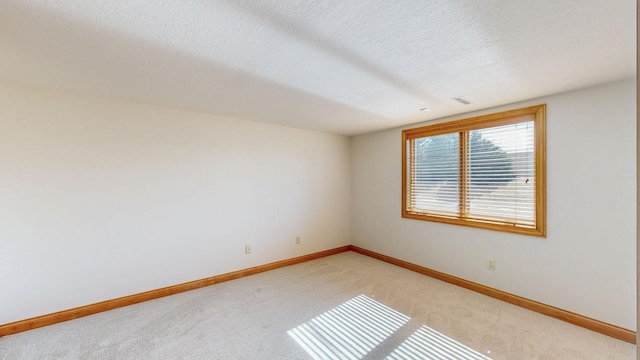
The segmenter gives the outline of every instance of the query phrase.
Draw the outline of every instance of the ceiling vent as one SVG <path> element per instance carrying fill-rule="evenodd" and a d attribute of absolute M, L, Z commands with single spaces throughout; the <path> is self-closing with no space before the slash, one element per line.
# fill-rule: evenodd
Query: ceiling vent
<path fill-rule="evenodd" d="M 469 101 L 465 98 L 461 96 L 456 96 L 452 98 L 451 99 L 459 102 L 465 105 L 471 104 L 470 103 L 470 101 Z"/>

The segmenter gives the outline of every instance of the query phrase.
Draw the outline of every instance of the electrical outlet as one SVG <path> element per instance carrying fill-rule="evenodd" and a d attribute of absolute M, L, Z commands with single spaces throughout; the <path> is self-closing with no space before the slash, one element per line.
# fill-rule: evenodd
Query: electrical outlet
<path fill-rule="evenodd" d="M 493 259 L 489 259 L 487 263 L 487 269 L 491 270 L 495 270 L 495 260 Z"/>
<path fill-rule="evenodd" d="M 296 244 L 301 244 L 301 238 L 302 237 L 298 236 L 296 238 Z"/>
<path fill-rule="evenodd" d="M 251 247 L 251 245 L 245 245 L 245 254 L 250 254 L 252 250 Z"/>

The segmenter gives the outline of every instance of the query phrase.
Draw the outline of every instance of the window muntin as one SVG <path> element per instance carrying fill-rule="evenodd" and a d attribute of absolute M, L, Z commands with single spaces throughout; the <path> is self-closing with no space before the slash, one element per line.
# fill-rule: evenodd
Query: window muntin
<path fill-rule="evenodd" d="M 545 104 L 532 107 L 413 129 L 403 131 L 403 217 L 451 223 L 540 236 L 546 236 L 545 223 Z"/>

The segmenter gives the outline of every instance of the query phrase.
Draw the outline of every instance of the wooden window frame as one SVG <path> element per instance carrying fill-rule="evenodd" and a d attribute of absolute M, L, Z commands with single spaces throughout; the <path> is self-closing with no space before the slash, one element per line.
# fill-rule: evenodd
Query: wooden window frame
<path fill-rule="evenodd" d="M 407 218 L 459 225 L 542 237 L 546 237 L 546 105 L 542 104 L 529 107 L 469 118 L 409 129 L 402 131 L 402 217 Z M 465 217 L 464 211 L 455 216 L 410 212 L 407 208 L 411 177 L 408 172 L 414 153 L 408 154 L 408 141 L 418 138 L 455 133 L 464 134 L 460 140 L 464 140 L 469 131 L 518 123 L 526 121 L 534 121 L 534 154 L 535 162 L 534 166 L 535 178 L 535 225 L 530 227 L 506 222 L 472 219 Z M 459 191 L 462 203 L 466 202 L 466 184 L 460 180 Z M 461 156 L 460 179 L 466 178 L 466 167 L 462 162 L 463 156 Z M 467 141 L 460 141 L 460 153 L 466 152 Z"/>

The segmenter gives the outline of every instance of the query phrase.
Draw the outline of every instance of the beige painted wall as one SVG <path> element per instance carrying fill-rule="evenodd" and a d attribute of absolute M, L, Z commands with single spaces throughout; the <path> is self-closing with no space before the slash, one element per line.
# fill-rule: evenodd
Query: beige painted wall
<path fill-rule="evenodd" d="M 32 89 L 5 84 L 0 86 L 0 287 L 0 324 L 145 291 L 349 244 L 350 240 L 350 171 L 349 141 L 346 137 L 134 103 Z M 253 254 L 244 255 L 244 244 L 252 244 Z M 295 245 L 295 236 L 302 236 L 302 244 Z"/>

